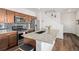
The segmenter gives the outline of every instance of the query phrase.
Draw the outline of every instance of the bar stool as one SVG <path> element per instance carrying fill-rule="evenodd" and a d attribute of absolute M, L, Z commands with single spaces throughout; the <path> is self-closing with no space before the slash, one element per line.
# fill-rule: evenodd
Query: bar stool
<path fill-rule="evenodd" d="M 32 45 L 27 44 L 23 44 L 19 46 L 19 49 L 22 51 L 34 51 L 34 47 L 33 49 Z"/>

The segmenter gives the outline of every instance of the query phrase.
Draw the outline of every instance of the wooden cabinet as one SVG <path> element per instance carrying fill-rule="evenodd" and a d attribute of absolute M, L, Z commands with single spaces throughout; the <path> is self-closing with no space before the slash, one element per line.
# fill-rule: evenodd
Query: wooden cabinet
<path fill-rule="evenodd" d="M 24 14 L 15 12 L 15 16 L 18 16 L 23 19 L 24 22 L 26 18 L 26 15 Z"/>
<path fill-rule="evenodd" d="M 26 22 L 29 21 L 28 14 L 27 16 L 26 14 L 25 19 Z"/>
<path fill-rule="evenodd" d="M 0 8 L 0 23 L 14 23 L 14 12 L 4 9 Z"/>
<path fill-rule="evenodd" d="M 36 49 L 36 41 L 32 39 L 28 38 L 25 38 L 24 40 L 24 44 L 32 45 L 34 49 L 35 47 Z"/>
<path fill-rule="evenodd" d="M 23 18 L 24 16 L 25 18 L 25 15 L 21 13 L 15 12 L 15 16 L 18 16 Z"/>
<path fill-rule="evenodd" d="M 25 18 L 26 21 L 30 21 L 31 22 L 33 20 L 34 16 L 32 16 L 26 15 Z"/>
<path fill-rule="evenodd" d="M 23 18 L 27 23 L 27 21 L 31 21 L 34 20 L 32 19 L 36 17 L 28 15 L 27 15 L 15 12 L 15 16 L 19 16 Z"/>
<path fill-rule="evenodd" d="M 23 20 L 27 22 L 28 21 L 32 21 L 34 17 L 35 16 L 32 16 L 20 13 L 11 11 L 9 10 L 4 9 L 0 8 L 0 23 L 14 23 L 14 16 L 21 16 L 19 17 L 23 18 Z"/>
<path fill-rule="evenodd" d="M 9 41 L 8 45 L 9 43 L 9 48 L 14 46 L 17 45 L 17 39 L 16 35 L 10 35 L 9 37 Z"/>
<path fill-rule="evenodd" d="M 6 13 L 6 23 L 14 23 L 14 12 L 7 10 Z"/>
<path fill-rule="evenodd" d="M 0 23 L 4 23 L 5 22 L 6 14 L 6 10 L 1 8 L 0 9 Z"/>
<path fill-rule="evenodd" d="M 2 51 L 8 49 L 8 37 L 6 35 L 2 34 L 0 36 L 0 51 Z"/>
<path fill-rule="evenodd" d="M 17 35 L 16 34 L 18 33 L 14 32 L 10 32 L 12 33 L 8 33 L 8 46 L 9 48 L 14 46 L 18 44 L 17 41 Z"/>
<path fill-rule="evenodd" d="M 16 32 L 8 32 L 10 33 L 0 34 L 0 51 L 2 51 L 7 50 L 7 49 L 12 47 L 18 45 L 17 40 L 17 39 L 16 35 L 17 37 Z"/>
<path fill-rule="evenodd" d="M 32 16 L 28 16 L 28 20 L 31 21 L 32 20 Z"/>
<path fill-rule="evenodd" d="M 13 13 L 16 15 L 14 16 L 18 16 L 22 17 L 23 16 L 19 13 L 17 12 Z"/>
<path fill-rule="evenodd" d="M 29 16 L 28 19 L 30 21 L 32 21 L 33 20 L 37 18 L 33 16 Z"/>

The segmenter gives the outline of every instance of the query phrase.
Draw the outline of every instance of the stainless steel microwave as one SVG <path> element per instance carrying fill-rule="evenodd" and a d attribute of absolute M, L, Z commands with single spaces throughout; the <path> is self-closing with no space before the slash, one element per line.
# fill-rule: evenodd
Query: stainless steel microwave
<path fill-rule="evenodd" d="M 23 18 L 19 16 L 15 16 L 14 19 L 14 23 L 25 23 L 24 19 Z"/>

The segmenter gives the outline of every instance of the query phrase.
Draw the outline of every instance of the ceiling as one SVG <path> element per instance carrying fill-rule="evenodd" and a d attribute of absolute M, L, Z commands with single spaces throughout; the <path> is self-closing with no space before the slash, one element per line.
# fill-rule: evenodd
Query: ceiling
<path fill-rule="evenodd" d="M 75 12 L 79 11 L 79 8 L 25 8 L 36 13 L 40 11 L 42 12 L 51 11 L 51 13 L 54 9 L 55 12 Z"/>
<path fill-rule="evenodd" d="M 25 8 L 36 13 L 37 12 L 39 12 L 39 8 Z"/>

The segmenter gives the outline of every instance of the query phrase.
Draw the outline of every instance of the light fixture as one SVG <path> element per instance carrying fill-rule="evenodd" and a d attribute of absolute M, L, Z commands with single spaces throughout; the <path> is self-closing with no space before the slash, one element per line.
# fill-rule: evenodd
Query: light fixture
<path fill-rule="evenodd" d="M 79 24 L 79 20 L 77 20 L 77 24 Z"/>
<path fill-rule="evenodd" d="M 51 8 L 52 9 L 47 9 L 49 10 L 45 11 L 45 14 L 53 17 L 56 17 L 56 11 L 55 10 Z"/>

